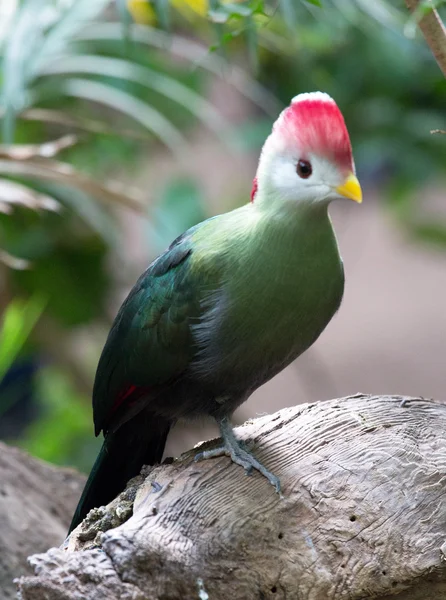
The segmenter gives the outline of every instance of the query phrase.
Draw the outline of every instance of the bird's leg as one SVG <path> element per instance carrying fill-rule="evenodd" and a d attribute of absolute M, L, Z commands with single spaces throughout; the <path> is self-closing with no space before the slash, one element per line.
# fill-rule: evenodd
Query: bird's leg
<path fill-rule="evenodd" d="M 230 457 L 233 462 L 243 467 L 247 474 L 251 474 L 253 469 L 258 470 L 275 488 L 280 495 L 280 482 L 278 478 L 264 467 L 250 452 L 242 447 L 242 443 L 238 441 L 235 435 L 230 421 L 228 417 L 216 418 L 223 441 L 223 445 L 209 450 L 205 450 L 199 453 L 195 457 L 195 461 L 226 455 Z"/>

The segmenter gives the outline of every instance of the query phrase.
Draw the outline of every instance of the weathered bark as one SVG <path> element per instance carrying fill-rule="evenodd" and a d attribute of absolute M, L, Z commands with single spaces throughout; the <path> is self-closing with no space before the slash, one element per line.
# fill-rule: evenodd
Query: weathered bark
<path fill-rule="evenodd" d="M 412 14 L 417 15 L 419 19 L 418 24 L 437 62 L 445 77 L 446 77 L 446 29 L 432 1 L 430 7 L 424 3 L 424 11 L 417 13 L 421 4 L 421 0 L 405 0 L 407 7 Z"/>
<path fill-rule="evenodd" d="M 27 564 L 27 557 L 31 554 L 44 551 L 50 546 L 60 543 L 64 536 L 86 477 L 71 470 L 58 468 L 34 459 L 23 452 L 0 443 L 0 600 L 16 598 L 16 587 L 12 579 L 27 571 L 32 573 Z"/>
<path fill-rule="evenodd" d="M 283 497 L 278 496 L 265 478 L 256 472 L 250 478 L 226 457 L 195 463 L 192 451 L 172 463 L 148 469 L 129 483 L 128 490 L 104 510 L 92 511 L 89 518 L 73 534 L 65 550 L 57 548 L 31 559 L 37 576 L 21 578 L 19 585 L 21 600 L 171 600 L 284 599 L 319 600 L 367 598 L 417 600 L 446 600 L 446 406 L 419 397 L 401 405 L 401 397 L 359 396 L 291 408 L 247 423 L 236 431 L 262 462 L 282 479 Z M 126 519 L 122 525 L 95 536 L 98 530 L 115 525 L 119 520 Z M 135 492 L 133 515 L 128 517 Z"/>

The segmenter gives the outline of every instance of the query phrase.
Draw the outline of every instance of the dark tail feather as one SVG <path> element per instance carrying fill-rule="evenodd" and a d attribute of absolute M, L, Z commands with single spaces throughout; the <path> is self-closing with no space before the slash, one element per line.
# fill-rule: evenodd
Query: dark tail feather
<path fill-rule="evenodd" d="M 80 524 L 92 508 L 106 505 L 125 489 L 127 482 L 133 477 L 138 475 L 143 465 L 152 465 L 161 461 L 167 437 L 171 426 L 171 422 L 144 411 L 125 423 L 118 430 L 108 433 L 90 474 L 72 520 L 68 534 Z"/>

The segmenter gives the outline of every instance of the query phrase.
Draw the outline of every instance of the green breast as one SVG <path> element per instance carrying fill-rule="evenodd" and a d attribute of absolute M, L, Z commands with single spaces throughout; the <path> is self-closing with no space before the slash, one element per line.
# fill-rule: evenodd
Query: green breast
<path fill-rule="evenodd" d="M 201 345 L 207 349 L 200 354 L 197 366 L 201 372 L 210 372 L 225 382 L 256 387 L 274 375 L 307 349 L 318 337 L 339 307 L 342 298 L 344 283 L 343 269 L 335 237 L 326 206 L 322 210 L 301 215 L 295 222 L 274 222 L 261 220 L 243 232 L 234 229 L 230 237 L 232 244 L 226 249 L 221 291 L 210 296 L 209 310 L 200 330 Z"/>

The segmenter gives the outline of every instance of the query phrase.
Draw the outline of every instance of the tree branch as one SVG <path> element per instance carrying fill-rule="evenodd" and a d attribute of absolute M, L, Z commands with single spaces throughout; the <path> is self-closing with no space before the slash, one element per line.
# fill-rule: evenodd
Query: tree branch
<path fill-rule="evenodd" d="M 70 469 L 62 469 L 35 459 L 19 449 L 13 448 L 0 442 L 0 600 L 13 600 L 16 596 L 16 588 L 13 582 L 14 577 L 26 572 L 33 574 L 27 565 L 27 557 L 32 553 L 43 552 L 51 545 L 58 544 L 66 531 L 86 478 Z"/>
<path fill-rule="evenodd" d="M 446 29 L 436 9 L 434 8 L 421 17 L 418 24 L 439 66 L 446 78 Z M 405 0 L 407 6 L 412 15 L 416 12 L 420 4 L 420 0 Z"/>
<path fill-rule="evenodd" d="M 256 472 L 250 478 L 226 457 L 194 463 L 195 450 L 170 463 L 143 469 L 142 475 L 130 481 L 126 491 L 107 507 L 92 511 L 82 525 L 72 534 L 64 549 L 54 549 L 30 559 L 37 575 L 19 579 L 20 600 L 103 600 L 181 600 L 206 599 L 281 600 L 297 598 L 316 600 L 362 599 L 389 600 L 397 595 L 399 600 L 446 600 L 446 452 L 446 406 L 421 398 L 407 399 L 403 406 L 401 397 L 358 396 L 289 408 L 250 422 L 237 429 L 237 434 L 266 466 L 281 478 L 284 498 L 280 498 L 265 478 Z"/>

